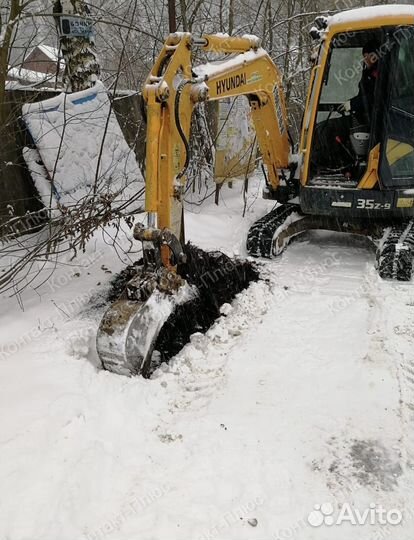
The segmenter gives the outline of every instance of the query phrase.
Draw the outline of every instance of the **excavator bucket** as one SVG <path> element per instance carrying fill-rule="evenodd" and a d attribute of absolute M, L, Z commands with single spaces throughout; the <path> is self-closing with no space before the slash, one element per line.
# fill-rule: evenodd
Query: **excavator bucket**
<path fill-rule="evenodd" d="M 225 303 L 231 302 L 236 295 L 259 278 L 258 272 L 252 264 L 246 261 L 233 260 L 220 252 L 208 253 L 188 243 L 182 250 L 179 242 L 167 231 L 135 229 L 135 237 L 144 241 L 144 258 L 142 264 L 129 267 L 114 283 L 115 291 L 123 290 L 103 316 L 97 335 L 97 352 L 105 369 L 121 375 L 150 377 L 154 370 L 180 351 L 195 332 L 205 332 L 220 315 L 220 308 Z M 161 247 L 168 247 L 177 266 L 169 271 L 160 261 Z"/>
<path fill-rule="evenodd" d="M 97 335 L 97 349 L 104 368 L 117 374 L 131 376 L 147 372 L 158 336 L 161 329 L 178 305 L 187 302 L 197 295 L 197 291 L 184 283 L 180 288 L 179 293 L 174 295 L 162 292 L 156 288 L 146 302 L 130 300 L 125 296 L 112 304 L 103 317 Z"/>

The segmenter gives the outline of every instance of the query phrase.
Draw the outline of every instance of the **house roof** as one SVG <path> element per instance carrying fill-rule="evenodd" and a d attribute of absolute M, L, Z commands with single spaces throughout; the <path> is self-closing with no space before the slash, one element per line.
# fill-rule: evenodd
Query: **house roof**
<path fill-rule="evenodd" d="M 37 46 L 37 48 L 43 52 L 50 60 L 56 62 L 60 59 L 61 60 L 62 58 L 60 54 L 59 56 L 59 51 L 57 48 L 47 45 L 42 44 Z"/>

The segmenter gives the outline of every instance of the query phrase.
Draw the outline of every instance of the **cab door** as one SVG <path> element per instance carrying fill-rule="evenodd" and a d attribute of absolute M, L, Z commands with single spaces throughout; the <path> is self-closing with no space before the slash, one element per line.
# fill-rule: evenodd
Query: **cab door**
<path fill-rule="evenodd" d="M 414 27 L 402 27 L 395 30 L 393 34 L 393 44 L 391 74 L 386 105 L 383 127 L 383 147 L 380 165 L 380 180 L 382 189 L 414 188 Z"/>

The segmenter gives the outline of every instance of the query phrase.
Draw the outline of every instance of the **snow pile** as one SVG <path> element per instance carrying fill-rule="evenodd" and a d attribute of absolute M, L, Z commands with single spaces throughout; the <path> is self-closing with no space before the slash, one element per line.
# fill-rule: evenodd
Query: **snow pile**
<path fill-rule="evenodd" d="M 110 103 L 108 95 L 102 83 L 98 82 L 95 87 L 78 93 L 60 95 L 39 103 L 28 104 L 23 107 L 23 119 L 33 139 L 51 182 L 29 166 L 33 161 L 27 153 L 29 169 L 33 172 L 33 179 L 42 198 L 51 193 L 60 206 L 70 207 L 85 198 L 97 195 L 104 195 L 118 202 L 127 201 L 137 193 L 143 181 L 136 160 L 135 155 L 126 142 Z"/>

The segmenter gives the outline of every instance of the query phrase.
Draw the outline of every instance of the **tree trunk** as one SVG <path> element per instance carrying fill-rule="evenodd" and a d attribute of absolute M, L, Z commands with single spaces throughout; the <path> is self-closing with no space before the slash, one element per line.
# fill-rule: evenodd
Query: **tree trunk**
<path fill-rule="evenodd" d="M 169 32 L 174 34 L 177 30 L 176 11 L 176 7 L 175 0 L 168 0 L 169 20 Z"/>
<path fill-rule="evenodd" d="M 234 0 L 229 0 L 229 35 L 232 35 L 234 28 Z"/>
<path fill-rule="evenodd" d="M 292 21 L 292 17 L 295 11 L 296 4 L 295 0 L 290 0 L 288 4 L 287 11 L 288 23 L 287 27 L 286 50 L 283 73 L 284 74 L 285 86 L 286 100 L 287 104 L 289 104 L 291 89 L 292 82 L 290 78 L 291 57 L 292 53 L 293 35 L 293 30 L 294 22 Z"/>
<path fill-rule="evenodd" d="M 65 14 L 87 18 L 90 13 L 88 6 L 83 0 L 55 0 L 53 10 L 60 37 L 60 43 L 65 63 L 64 83 L 68 91 L 77 92 L 93 87 L 100 76 L 100 66 L 97 57 L 94 36 L 76 37 L 63 36 L 60 31 L 60 15 Z"/>
<path fill-rule="evenodd" d="M 0 25 L 0 32 L 3 36 L 3 40 L 0 44 L 0 131 L 3 131 L 7 120 L 7 113 L 5 105 L 6 89 L 6 82 L 8 70 L 8 63 L 10 48 L 14 31 L 14 22 L 19 16 L 21 14 L 22 8 L 20 0 L 12 0 L 8 19 L 6 19 L 5 24 L 6 26 L 4 30 L 2 25 Z"/>
<path fill-rule="evenodd" d="M 189 32 L 188 25 L 187 8 L 186 1 L 184 0 L 180 0 L 181 19 L 182 23 L 182 30 L 185 32 Z"/>
<path fill-rule="evenodd" d="M 273 54 L 274 42 L 273 24 L 272 11 L 272 5 L 270 0 L 269 0 L 266 7 L 266 11 L 269 29 L 268 44 L 268 51 L 271 56 Z"/>

